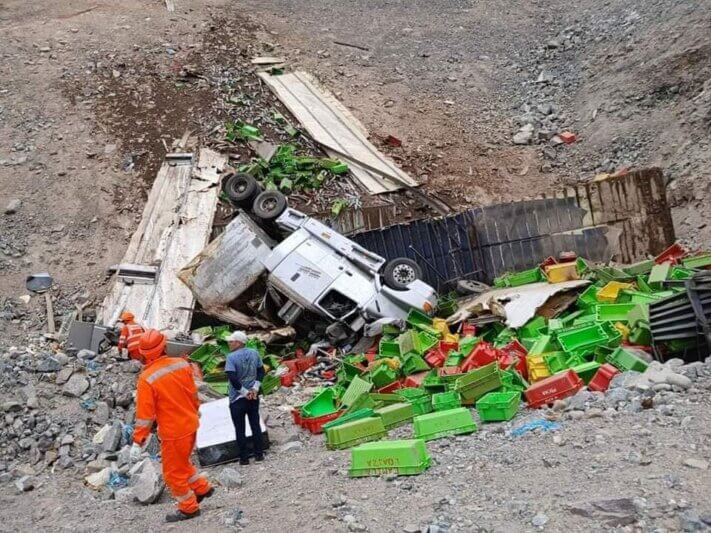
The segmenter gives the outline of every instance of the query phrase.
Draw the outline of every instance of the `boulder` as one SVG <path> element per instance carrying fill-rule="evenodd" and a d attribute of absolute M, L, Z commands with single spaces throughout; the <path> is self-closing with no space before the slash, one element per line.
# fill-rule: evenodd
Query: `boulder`
<path fill-rule="evenodd" d="M 73 374 L 65 384 L 62 390 L 62 393 L 67 396 L 74 397 L 79 397 L 87 391 L 89 387 L 89 383 L 85 376 L 81 374 Z"/>

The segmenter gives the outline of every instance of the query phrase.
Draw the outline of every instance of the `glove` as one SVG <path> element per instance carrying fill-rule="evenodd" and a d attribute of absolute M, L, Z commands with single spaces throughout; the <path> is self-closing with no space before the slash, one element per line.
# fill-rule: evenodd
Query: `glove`
<path fill-rule="evenodd" d="M 131 462 L 138 462 L 140 459 L 143 451 L 141 445 L 137 444 L 138 443 L 133 443 L 130 450 L 129 457 Z"/>

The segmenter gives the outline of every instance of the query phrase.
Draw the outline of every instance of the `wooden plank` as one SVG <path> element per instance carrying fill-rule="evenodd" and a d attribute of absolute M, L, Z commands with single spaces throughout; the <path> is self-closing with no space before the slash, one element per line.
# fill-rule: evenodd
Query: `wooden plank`
<path fill-rule="evenodd" d="M 264 72 L 258 75 L 263 80 L 316 141 L 323 146 L 329 157 L 338 157 L 338 153 L 347 155 L 349 159 L 348 163 L 352 174 L 369 193 L 376 194 L 393 191 L 402 188 L 398 181 L 413 187 L 419 185 L 416 181 L 383 155 L 369 142 L 364 128 L 340 102 L 330 93 L 318 87 L 311 77 L 303 71 L 273 76 Z M 378 172 L 371 171 L 366 168 L 371 167 Z"/>
<path fill-rule="evenodd" d="M 165 161 L 159 171 L 143 212 L 143 217 L 130 242 L 122 262 L 143 265 L 153 265 L 159 268 L 155 284 L 126 284 L 115 278 L 114 286 L 105 299 L 97 315 L 97 322 L 113 327 L 122 311 L 129 310 L 135 314 L 138 322 L 147 327 L 176 332 L 188 332 L 194 303 L 193 294 L 177 279 L 177 272 L 203 249 L 208 241 L 218 200 L 220 172 L 227 162 L 227 157 L 208 149 L 202 149 L 194 166 L 191 160 L 180 162 Z"/>

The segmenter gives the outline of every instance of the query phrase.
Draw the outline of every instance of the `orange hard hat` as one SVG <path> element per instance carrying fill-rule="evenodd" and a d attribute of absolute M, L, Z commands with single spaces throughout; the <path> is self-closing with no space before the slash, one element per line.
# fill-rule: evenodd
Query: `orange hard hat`
<path fill-rule="evenodd" d="M 126 323 L 133 322 L 135 319 L 135 315 L 129 311 L 126 311 L 121 314 L 120 319 L 121 322 Z"/>
<path fill-rule="evenodd" d="M 151 362 L 164 354 L 166 343 L 166 336 L 156 329 L 150 329 L 141 335 L 139 342 L 139 352 L 146 364 Z"/>

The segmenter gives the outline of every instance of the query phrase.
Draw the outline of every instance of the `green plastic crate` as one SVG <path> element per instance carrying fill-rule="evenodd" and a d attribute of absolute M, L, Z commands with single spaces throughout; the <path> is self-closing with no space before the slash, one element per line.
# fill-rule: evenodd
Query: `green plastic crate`
<path fill-rule="evenodd" d="M 422 385 L 429 393 L 441 392 L 445 390 L 447 385 L 440 377 L 438 374 L 437 369 L 432 369 L 423 380 Z"/>
<path fill-rule="evenodd" d="M 422 355 L 426 353 L 438 344 L 439 340 L 439 331 L 434 330 L 435 334 L 425 331 L 414 332 L 413 338 L 414 344 L 414 351 L 420 355 Z"/>
<path fill-rule="evenodd" d="M 541 330 L 545 329 L 546 325 L 546 321 L 544 317 L 537 316 L 527 322 L 519 331 L 520 337 L 533 338 L 537 338 L 540 334 Z"/>
<path fill-rule="evenodd" d="M 497 389 L 502 386 L 501 376 L 499 371 L 498 362 L 494 362 L 474 370 L 457 379 L 454 385 L 454 390 L 458 392 L 461 398 L 462 404 L 469 405 L 473 403 L 486 393 Z"/>
<path fill-rule="evenodd" d="M 375 416 L 373 417 L 363 418 L 349 422 L 330 428 L 325 432 L 326 438 L 326 444 L 329 449 L 345 449 L 362 443 L 380 439 L 388 434 L 381 417 Z"/>
<path fill-rule="evenodd" d="M 591 307 L 597 304 L 597 293 L 599 292 L 600 288 L 594 285 L 590 285 L 578 296 L 577 300 L 577 304 L 581 307 L 586 308 Z"/>
<path fill-rule="evenodd" d="M 618 329 L 614 327 L 613 323 L 609 322 L 601 322 L 600 325 L 605 332 L 609 339 L 604 343 L 608 346 L 612 347 L 616 347 L 621 344 L 623 339 L 622 334 Z"/>
<path fill-rule="evenodd" d="M 479 399 L 476 403 L 476 409 L 482 422 L 488 422 L 507 421 L 512 419 L 516 414 L 520 404 L 521 392 L 490 392 Z"/>
<path fill-rule="evenodd" d="M 599 267 L 592 269 L 601 284 L 606 284 L 611 281 L 627 282 L 634 278 L 624 271 L 615 267 L 611 267 Z"/>
<path fill-rule="evenodd" d="M 628 349 L 620 347 L 606 357 L 608 362 L 622 371 L 627 371 L 632 370 L 640 372 L 644 372 L 648 368 L 648 363 L 643 359 L 634 353 L 634 349 Z"/>
<path fill-rule="evenodd" d="M 653 258 L 648 260 L 644 260 L 624 267 L 623 270 L 631 276 L 636 276 L 645 274 L 649 273 L 655 264 Z"/>
<path fill-rule="evenodd" d="M 596 323 L 596 317 L 594 313 L 592 314 L 585 314 L 580 316 L 573 320 L 571 328 L 572 329 L 582 326 L 588 325 Z"/>
<path fill-rule="evenodd" d="M 651 345 L 652 340 L 651 331 L 648 324 L 640 322 L 636 327 L 632 329 L 628 339 L 630 343 L 638 345 L 642 345 L 647 346 Z"/>
<path fill-rule="evenodd" d="M 301 411 L 302 416 L 311 418 L 318 417 L 333 413 L 337 411 L 336 400 L 335 394 L 332 386 L 324 389 L 308 402 L 302 406 Z"/>
<path fill-rule="evenodd" d="M 375 415 L 381 417 L 386 430 L 389 430 L 409 422 L 414 416 L 412 404 L 408 402 L 401 402 L 384 406 L 375 410 Z"/>
<path fill-rule="evenodd" d="M 379 345 L 379 349 L 378 353 L 382 356 L 387 357 L 401 357 L 400 344 L 398 340 L 389 340 L 381 339 Z"/>
<path fill-rule="evenodd" d="M 633 303 L 616 303 L 614 304 L 598 304 L 595 308 L 595 314 L 597 322 L 628 322 L 628 313 L 637 305 Z"/>
<path fill-rule="evenodd" d="M 567 352 L 571 352 L 579 349 L 585 347 L 593 346 L 598 344 L 605 343 L 609 338 L 602 326 L 598 324 L 593 324 L 569 330 L 558 332 L 557 339 L 562 348 Z"/>
<path fill-rule="evenodd" d="M 281 378 L 275 375 L 271 372 L 268 372 L 264 377 L 261 383 L 261 387 L 260 388 L 263 395 L 268 395 L 280 388 L 281 384 Z"/>
<path fill-rule="evenodd" d="M 423 439 L 427 441 L 454 435 L 458 435 L 472 433 L 478 429 L 470 411 L 464 407 L 460 408 L 426 414 L 415 417 L 413 423 L 413 429 L 415 437 Z"/>
<path fill-rule="evenodd" d="M 453 351 L 449 353 L 444 366 L 451 367 L 455 367 L 460 365 L 464 358 L 464 356 L 461 352 Z"/>
<path fill-rule="evenodd" d="M 402 400 L 399 396 L 393 393 L 382 393 L 372 392 L 369 393 L 370 397 L 374 402 L 384 405 L 401 402 Z"/>
<path fill-rule="evenodd" d="M 565 325 L 562 319 L 552 318 L 554 319 L 550 319 L 548 325 L 548 329 L 549 333 L 553 334 L 557 331 L 565 328 Z"/>
<path fill-rule="evenodd" d="M 658 264 L 653 267 L 649 275 L 647 282 L 650 288 L 654 289 L 658 289 L 662 288 L 663 281 L 667 280 L 672 266 L 668 263 L 661 263 L 663 264 Z"/>
<path fill-rule="evenodd" d="M 340 383 L 345 384 L 349 383 L 354 377 L 362 375 L 364 372 L 363 370 L 349 363 L 344 361 L 339 368 L 336 373 L 337 378 Z"/>
<path fill-rule="evenodd" d="M 540 335 L 535 342 L 528 351 L 528 355 L 539 355 L 553 351 L 555 351 L 558 349 L 552 335 Z"/>
<path fill-rule="evenodd" d="M 687 268 L 703 269 L 711 265 L 711 252 L 706 253 L 689 257 L 682 259 L 682 265 Z"/>
<path fill-rule="evenodd" d="M 554 374 L 564 369 L 568 368 L 567 362 L 568 356 L 565 352 L 559 351 L 554 352 L 543 354 L 543 359 L 551 374 Z"/>
<path fill-rule="evenodd" d="M 473 350 L 481 341 L 481 337 L 465 337 L 460 339 L 459 346 L 459 351 L 466 356 L 470 354 Z"/>
<path fill-rule="evenodd" d="M 586 385 L 590 382 L 600 367 L 600 363 L 593 361 L 591 362 L 587 362 L 571 367 L 572 370 L 584 381 Z"/>
<path fill-rule="evenodd" d="M 684 280 L 689 279 L 694 276 L 695 270 L 691 269 L 677 266 L 673 266 L 669 275 L 669 279 L 676 280 Z"/>
<path fill-rule="evenodd" d="M 370 382 L 363 379 L 356 375 L 351 381 L 341 399 L 341 403 L 343 407 L 349 407 L 358 399 L 360 395 L 369 393 L 373 387 L 373 383 Z"/>
<path fill-rule="evenodd" d="M 455 391 L 446 391 L 448 392 L 437 393 L 432 396 L 431 400 L 432 406 L 435 411 L 441 411 L 461 407 L 461 400 L 459 394 Z"/>
<path fill-rule="evenodd" d="M 375 408 L 375 403 L 370 397 L 368 393 L 362 393 L 352 402 L 350 406 L 345 409 L 344 415 L 352 413 L 361 409 L 370 408 L 372 409 Z"/>
<path fill-rule="evenodd" d="M 524 392 L 530 385 L 517 371 L 513 370 L 506 371 L 504 370 L 499 370 L 502 383 L 501 392 Z"/>
<path fill-rule="evenodd" d="M 428 371 L 430 367 L 423 358 L 419 354 L 415 353 L 409 353 L 404 358 L 404 362 L 402 366 L 402 373 L 406 376 L 419 372 L 424 371 Z"/>
<path fill-rule="evenodd" d="M 343 424 L 364 418 L 370 417 L 374 416 L 374 410 L 371 408 L 362 408 L 350 413 L 346 413 L 331 421 L 323 425 L 323 430 L 325 431 L 331 428 L 336 427 Z"/>
<path fill-rule="evenodd" d="M 387 364 L 381 364 L 371 372 L 371 380 L 375 388 L 379 389 L 388 385 L 396 380 L 398 376 L 397 371 L 390 369 Z"/>
<path fill-rule="evenodd" d="M 431 317 L 423 312 L 417 309 L 411 308 L 406 319 L 406 323 L 413 327 L 418 328 L 422 327 L 434 329 L 432 328 L 433 322 Z"/>
<path fill-rule="evenodd" d="M 432 405 L 431 396 L 424 389 L 416 388 L 403 388 L 405 389 L 400 389 L 395 392 L 397 395 L 401 397 L 412 405 L 415 416 L 432 412 L 433 408 Z"/>
<path fill-rule="evenodd" d="M 507 273 L 495 279 L 493 284 L 497 287 L 515 287 L 536 282 L 543 281 L 544 277 L 539 267 L 513 273 Z"/>
<path fill-rule="evenodd" d="M 425 471 L 430 465 L 431 461 L 426 448 L 425 441 L 421 439 L 408 439 L 366 443 L 351 449 L 351 466 L 349 470 L 349 477 L 379 476 L 388 474 L 405 475 L 416 475 Z"/>

